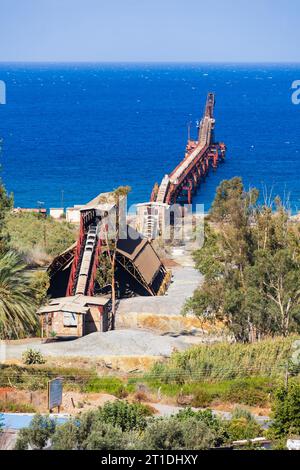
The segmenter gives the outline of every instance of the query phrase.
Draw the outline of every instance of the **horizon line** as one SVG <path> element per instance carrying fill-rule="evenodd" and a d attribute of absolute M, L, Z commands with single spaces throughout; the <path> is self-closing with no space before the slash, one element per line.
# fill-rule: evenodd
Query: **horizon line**
<path fill-rule="evenodd" d="M 300 61 L 272 61 L 268 60 L 262 61 L 217 61 L 219 60 L 211 61 L 197 61 L 189 60 L 191 61 L 181 60 L 111 60 L 0 60 L 0 65 L 3 64 L 182 64 L 184 65 L 189 64 L 193 64 L 212 65 L 216 64 L 221 65 L 256 65 L 260 64 L 265 65 L 300 65 Z"/>

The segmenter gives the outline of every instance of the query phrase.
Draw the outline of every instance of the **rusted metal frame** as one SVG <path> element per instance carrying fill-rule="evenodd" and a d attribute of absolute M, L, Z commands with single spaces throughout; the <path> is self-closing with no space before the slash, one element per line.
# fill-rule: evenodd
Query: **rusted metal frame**
<path fill-rule="evenodd" d="M 75 247 L 74 249 L 66 254 L 60 255 L 60 257 L 62 261 L 59 261 L 59 259 L 56 261 L 54 267 L 49 274 L 50 278 L 51 278 L 66 265 L 67 265 L 74 256 Z"/>
<path fill-rule="evenodd" d="M 71 296 L 74 288 L 74 284 L 80 256 L 83 246 L 84 237 L 86 236 L 88 226 L 95 215 L 95 210 L 88 210 L 88 211 L 81 213 L 80 222 L 80 230 L 73 262 L 70 275 L 67 289 L 66 296 Z"/>
<path fill-rule="evenodd" d="M 99 236 L 93 262 L 93 265 L 90 277 L 89 285 L 87 293 L 87 295 L 93 296 L 94 291 L 94 287 L 96 275 L 99 264 L 99 259 L 101 251 L 102 244 L 101 241 L 101 237 Z"/>
<path fill-rule="evenodd" d="M 152 288 L 150 288 L 148 284 L 140 272 L 134 265 L 131 261 L 128 260 L 125 256 L 118 253 L 116 259 L 119 264 L 140 284 L 153 296 L 155 296 L 155 293 Z"/>
<path fill-rule="evenodd" d="M 204 147 L 186 169 L 179 179 L 178 184 L 180 184 L 189 174 L 195 166 L 205 155 L 209 149 L 209 147 L 207 146 L 205 147 Z"/>

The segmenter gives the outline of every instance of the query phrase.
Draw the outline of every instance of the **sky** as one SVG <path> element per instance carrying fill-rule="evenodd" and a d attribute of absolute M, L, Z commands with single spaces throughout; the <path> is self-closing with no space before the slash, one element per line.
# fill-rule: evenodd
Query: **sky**
<path fill-rule="evenodd" d="M 37 61 L 140 62 L 284 62 L 300 62 L 300 0 L 104 0 L 0 0 L 0 61 Z"/>

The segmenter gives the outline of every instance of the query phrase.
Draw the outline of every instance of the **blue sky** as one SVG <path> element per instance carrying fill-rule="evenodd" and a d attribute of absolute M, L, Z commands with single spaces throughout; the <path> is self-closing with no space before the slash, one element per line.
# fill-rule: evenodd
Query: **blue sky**
<path fill-rule="evenodd" d="M 294 0 L 97 0 L 0 0 L 0 61 L 149 61 L 258 62 L 294 62 L 299 61 L 300 51 L 300 0 Z"/>

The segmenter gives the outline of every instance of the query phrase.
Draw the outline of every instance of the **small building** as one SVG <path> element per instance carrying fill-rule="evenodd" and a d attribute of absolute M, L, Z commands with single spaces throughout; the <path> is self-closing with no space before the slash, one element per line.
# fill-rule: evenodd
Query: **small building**
<path fill-rule="evenodd" d="M 170 207 L 168 204 L 159 202 L 148 202 L 146 203 L 142 203 L 136 204 L 136 229 L 145 237 L 150 240 L 156 239 L 158 237 L 167 235 L 166 230 L 169 230 L 171 221 L 170 218 L 171 216 Z"/>
<path fill-rule="evenodd" d="M 49 305 L 41 307 L 37 312 L 41 319 L 42 336 L 47 338 L 53 335 L 60 337 L 80 337 L 93 332 L 107 332 L 110 328 L 110 319 L 111 301 L 108 297 L 92 296 L 76 295 L 73 296 L 57 298 L 50 301 Z"/>
<path fill-rule="evenodd" d="M 70 223 L 77 224 L 79 225 L 80 223 L 80 219 L 81 215 L 80 211 L 82 207 L 83 206 L 75 206 L 66 209 L 66 221 Z"/>
<path fill-rule="evenodd" d="M 63 218 L 65 214 L 64 213 L 64 209 L 62 208 L 50 208 L 49 211 L 50 218 L 51 217 L 55 219 L 59 219 Z"/>

